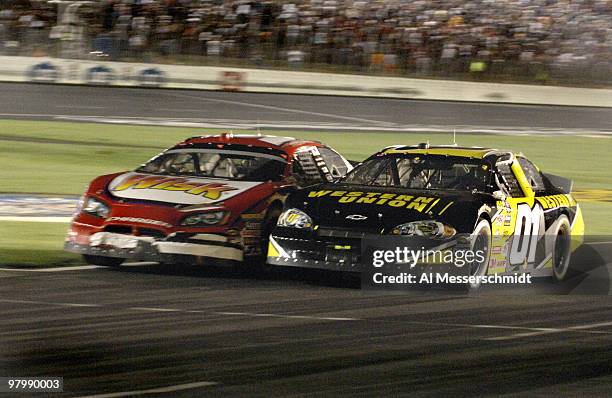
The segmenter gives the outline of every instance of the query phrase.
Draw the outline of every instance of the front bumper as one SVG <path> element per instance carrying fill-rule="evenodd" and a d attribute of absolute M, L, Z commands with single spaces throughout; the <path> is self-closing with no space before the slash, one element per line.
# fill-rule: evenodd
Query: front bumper
<path fill-rule="evenodd" d="M 403 241 L 401 237 L 390 237 L 389 241 L 385 240 L 386 236 L 353 231 L 321 229 L 309 235 L 283 228 L 277 229 L 270 237 L 268 249 L 267 263 L 276 266 L 307 268 L 358 273 L 372 268 L 368 254 L 374 246 L 382 248 L 391 244 L 390 248 L 409 246 L 416 249 L 420 248 L 441 252 L 463 250 L 469 247 L 469 233 L 445 241 L 423 238 L 414 238 L 410 241 Z M 450 264 L 429 259 L 416 263 L 422 271 L 433 270 L 439 271 L 452 269 Z"/>
<path fill-rule="evenodd" d="M 226 242 L 226 237 L 215 234 L 200 234 L 190 237 L 189 242 L 181 242 L 147 236 L 138 236 L 108 232 L 98 232 L 89 236 L 88 243 L 77 243 L 83 240 L 68 239 L 65 244 L 64 249 L 70 252 L 98 256 L 123 258 L 138 261 L 173 262 L 179 257 L 211 258 L 218 260 L 236 261 L 241 262 L 244 256 L 242 247 Z"/>
<path fill-rule="evenodd" d="M 348 272 L 361 272 L 361 244 L 360 239 L 352 239 L 348 238 L 335 240 L 305 239 L 272 235 L 270 237 L 268 250 L 267 263 L 276 266 L 285 266 L 305 268 L 310 268 Z"/>

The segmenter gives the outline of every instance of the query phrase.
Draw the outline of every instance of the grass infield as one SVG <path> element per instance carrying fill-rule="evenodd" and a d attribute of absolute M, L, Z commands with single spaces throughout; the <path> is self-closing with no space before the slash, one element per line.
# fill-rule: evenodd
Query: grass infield
<path fill-rule="evenodd" d="M 67 194 L 81 194 L 91 179 L 96 176 L 134 168 L 164 149 L 188 137 L 220 132 L 219 130 L 84 123 L 0 120 L 0 192 Z M 460 145 L 489 147 L 521 151 L 543 170 L 574 179 L 576 190 L 610 189 L 609 171 L 612 167 L 609 151 L 612 140 L 607 138 L 568 136 L 490 135 L 463 134 L 456 139 Z M 60 224 L 17 222 L 0 222 L 0 264 L 54 264 L 74 261 L 77 257 L 61 252 L 66 225 Z M 395 144 L 412 144 L 429 141 L 431 145 L 452 143 L 452 134 L 431 134 L 372 132 L 292 132 L 274 131 L 268 133 L 323 141 L 338 150 L 351 160 L 361 160 L 385 146 Z M 583 201 L 582 205 L 588 235 L 609 235 L 612 230 L 608 221 L 612 215 L 612 201 Z"/>
<path fill-rule="evenodd" d="M 5 222 L 0 222 L 0 266 L 51 266 L 72 265 L 82 263 L 80 256 L 63 251 L 63 241 L 67 231 L 68 225 L 63 223 L 17 222 Z"/>

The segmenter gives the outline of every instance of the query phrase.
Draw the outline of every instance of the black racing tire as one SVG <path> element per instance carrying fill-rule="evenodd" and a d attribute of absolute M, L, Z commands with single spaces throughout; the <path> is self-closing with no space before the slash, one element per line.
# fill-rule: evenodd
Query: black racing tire
<path fill-rule="evenodd" d="M 279 217 L 281 213 L 281 210 L 277 208 L 274 208 L 266 214 L 263 224 L 261 240 L 261 250 L 262 256 L 264 263 L 267 258 L 267 255 L 269 243 L 269 237 L 277 223 Z"/>
<path fill-rule="evenodd" d="M 260 270 L 266 275 L 270 276 L 275 275 L 278 270 L 278 268 L 274 266 L 267 263 L 267 258 L 269 243 L 269 237 L 277 223 L 279 217 L 282 211 L 278 208 L 274 208 L 266 214 L 264 221 L 262 230 L 261 243 L 261 263 Z"/>
<path fill-rule="evenodd" d="M 561 215 L 557 221 L 557 226 L 554 232 L 555 238 L 552 250 L 552 271 L 553 281 L 558 283 L 568 279 L 573 275 L 573 271 L 570 266 L 571 250 L 571 228 L 569 220 L 566 215 Z"/>
<path fill-rule="evenodd" d="M 260 242 L 260 255 L 258 256 L 245 259 L 246 270 L 250 272 L 254 271 L 257 275 L 262 276 L 270 277 L 275 275 L 278 269 L 277 267 L 267 264 L 267 256 L 269 241 L 269 236 L 274 228 L 281 213 L 281 208 L 272 208 L 266 215 L 262 223 L 262 228 Z"/>
<path fill-rule="evenodd" d="M 492 240 L 492 229 L 489 221 L 481 218 L 477 223 L 473 233 L 473 239 L 469 248 L 474 252 L 482 250 L 484 253 L 484 258 L 482 262 L 475 261 L 468 265 L 470 267 L 468 271 L 470 276 L 484 276 L 487 274 L 491 252 Z M 468 283 L 466 287 L 469 291 L 476 290 L 480 287 L 480 282 L 476 283 Z"/>
<path fill-rule="evenodd" d="M 83 254 L 83 258 L 87 264 L 111 267 L 119 267 L 125 260 L 124 258 L 100 256 Z"/>

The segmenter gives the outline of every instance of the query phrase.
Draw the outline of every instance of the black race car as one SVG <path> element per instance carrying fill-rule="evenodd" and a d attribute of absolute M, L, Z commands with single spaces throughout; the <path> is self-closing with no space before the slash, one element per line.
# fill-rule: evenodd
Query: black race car
<path fill-rule="evenodd" d="M 522 154 L 478 147 L 435 146 L 420 144 L 415 146 L 392 146 L 372 155 L 341 180 L 300 190 L 290 195 L 270 239 L 267 261 L 272 266 L 289 266 L 358 272 L 363 269 L 361 247 L 364 238 L 391 236 L 416 237 L 432 242 L 431 246 L 440 247 L 444 244 L 462 244 L 480 248 L 486 255 L 469 266 L 469 275 L 479 275 L 527 272 L 535 276 L 551 275 L 560 281 L 568 276 L 570 252 L 581 242 L 584 226 L 580 208 L 570 193 L 572 182 L 564 178 L 543 173 Z"/>

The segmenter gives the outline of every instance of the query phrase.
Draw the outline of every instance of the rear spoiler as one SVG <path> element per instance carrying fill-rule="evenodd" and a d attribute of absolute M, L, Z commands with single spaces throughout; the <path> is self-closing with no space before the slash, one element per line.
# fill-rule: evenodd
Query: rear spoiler
<path fill-rule="evenodd" d="M 567 194 L 571 193 L 573 186 L 573 181 L 567 178 L 554 175 L 546 173 L 541 174 L 549 181 L 551 185 L 560 190 L 563 194 Z"/>

